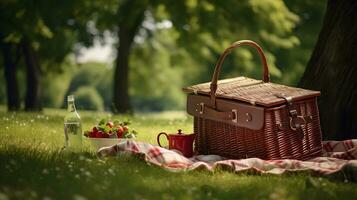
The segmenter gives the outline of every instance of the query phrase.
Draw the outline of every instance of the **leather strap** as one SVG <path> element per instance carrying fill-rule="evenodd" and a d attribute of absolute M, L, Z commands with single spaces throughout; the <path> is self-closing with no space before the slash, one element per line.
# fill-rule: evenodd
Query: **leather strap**
<path fill-rule="evenodd" d="M 232 121 L 237 119 L 237 113 L 233 111 L 218 111 L 206 105 L 202 104 L 200 104 L 200 108 L 197 108 L 200 110 L 200 114 L 204 115 L 208 117 L 214 118 L 222 120 L 232 120 Z"/>
<path fill-rule="evenodd" d="M 258 44 L 253 41 L 249 40 L 241 40 L 236 42 L 231 45 L 222 53 L 217 62 L 215 68 L 210 87 L 211 105 L 214 108 L 216 108 L 216 97 L 217 83 L 223 61 L 224 61 L 226 56 L 232 52 L 232 50 L 240 46 L 251 46 L 255 48 L 259 54 L 263 65 L 263 71 L 264 69 L 263 77 L 263 81 L 266 82 L 270 82 L 269 71 L 267 63 L 266 58 L 262 49 Z"/>
<path fill-rule="evenodd" d="M 291 120 L 287 120 L 289 121 L 280 122 L 279 125 L 279 129 L 282 130 L 291 129 L 291 127 L 293 123 L 297 123 L 295 120 L 295 122 Z M 301 120 L 305 122 L 303 123 L 311 123 L 312 121 L 312 116 L 300 116 L 302 117 L 298 120 Z"/>
<path fill-rule="evenodd" d="M 276 97 L 282 98 L 286 100 L 289 114 L 289 122 L 284 124 L 280 124 L 280 128 L 285 128 L 283 129 L 289 128 L 297 132 L 300 140 L 304 138 L 304 132 L 302 128 L 302 125 L 304 125 L 312 121 L 312 116 L 306 116 L 298 115 L 298 114 L 297 110 L 293 108 L 293 101 L 292 97 L 287 97 L 283 95 L 285 94 L 275 94 Z"/>
<path fill-rule="evenodd" d="M 217 101 L 217 106 L 214 110 L 210 104 L 210 97 L 205 95 L 198 95 L 190 94 L 187 98 L 187 111 L 190 115 L 201 118 L 214 120 L 220 122 L 253 130 L 261 130 L 264 125 L 264 108 L 243 103 L 236 101 L 218 98 Z"/>

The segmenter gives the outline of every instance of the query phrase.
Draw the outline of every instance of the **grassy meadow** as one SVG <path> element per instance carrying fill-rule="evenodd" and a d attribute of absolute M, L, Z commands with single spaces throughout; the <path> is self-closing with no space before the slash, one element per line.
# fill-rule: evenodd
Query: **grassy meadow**
<path fill-rule="evenodd" d="M 99 160 L 96 156 L 95 152 L 88 147 L 80 153 L 70 153 L 61 151 L 64 142 L 63 125 L 63 117 L 66 111 L 55 109 L 45 109 L 43 113 L 6 113 L 4 107 L 0 107 L 0 200 L 11 199 L 74 199 L 78 200 L 91 199 L 357 199 L 357 184 L 345 180 L 339 176 L 329 177 L 315 177 L 303 173 L 278 176 L 242 173 L 237 174 L 221 171 L 210 172 L 202 171 L 173 173 L 153 166 L 149 166 L 142 161 L 128 156 Z M 81 116 L 84 130 L 90 129 L 96 122 L 102 118 L 116 119 L 123 120 L 127 118 L 132 121 L 131 127 L 140 132 L 136 140 L 156 143 L 156 134 L 161 131 L 173 132 L 180 128 L 187 132 L 192 132 L 192 119 L 183 112 L 168 112 L 153 114 L 137 114 L 133 116 L 120 116 L 103 113 L 84 111 L 79 111 Z"/>

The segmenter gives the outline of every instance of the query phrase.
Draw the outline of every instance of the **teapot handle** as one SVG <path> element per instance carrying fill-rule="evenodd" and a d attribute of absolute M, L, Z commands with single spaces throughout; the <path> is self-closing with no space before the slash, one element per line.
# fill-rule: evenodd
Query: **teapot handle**
<path fill-rule="evenodd" d="M 162 132 L 158 134 L 157 138 L 157 142 L 160 147 L 162 147 L 162 145 L 160 143 L 160 137 L 161 135 L 165 135 L 168 141 L 169 139 L 168 135 L 164 132 Z"/>

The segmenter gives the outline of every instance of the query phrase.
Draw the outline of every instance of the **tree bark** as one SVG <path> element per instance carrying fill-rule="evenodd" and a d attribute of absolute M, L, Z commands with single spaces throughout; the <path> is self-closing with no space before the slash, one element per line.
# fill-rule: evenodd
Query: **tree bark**
<path fill-rule="evenodd" d="M 345 139 L 357 137 L 357 1 L 349 0 L 329 0 L 324 20 L 323 26 L 314 50 L 308 64 L 305 72 L 299 84 L 300 87 L 322 91 L 319 100 L 320 117 L 324 139 Z"/>
<path fill-rule="evenodd" d="M 18 82 L 16 74 L 17 65 L 19 58 L 16 51 L 16 46 L 11 44 L 1 43 L 3 57 L 4 67 L 4 74 L 6 82 L 7 101 L 7 105 L 8 111 L 18 111 L 20 108 L 20 99 Z"/>
<path fill-rule="evenodd" d="M 25 39 L 22 42 L 22 46 L 23 54 L 25 59 L 26 71 L 26 88 L 25 107 L 25 111 L 40 111 L 42 110 L 41 103 L 41 79 L 40 64 L 37 55 L 32 46 L 29 40 Z"/>
<path fill-rule="evenodd" d="M 119 26 L 118 36 L 119 40 L 119 45 L 117 51 L 116 66 L 114 74 L 113 93 L 113 107 L 112 109 L 114 113 L 130 113 L 132 110 L 130 102 L 129 91 L 129 62 L 130 50 L 133 43 L 134 38 L 139 28 L 143 21 L 144 17 L 145 6 L 143 4 L 144 1 L 128 1 L 118 10 L 119 14 L 124 13 L 119 20 L 118 26 Z"/>

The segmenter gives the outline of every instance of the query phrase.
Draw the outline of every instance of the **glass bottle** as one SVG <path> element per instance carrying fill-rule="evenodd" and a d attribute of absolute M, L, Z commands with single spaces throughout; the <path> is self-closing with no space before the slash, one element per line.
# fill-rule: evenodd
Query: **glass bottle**
<path fill-rule="evenodd" d="M 76 110 L 74 100 L 74 96 L 70 94 L 67 98 L 68 107 L 68 111 L 64 119 L 64 123 L 65 143 L 65 148 L 71 150 L 80 150 L 82 147 L 82 128 L 80 116 Z"/>

